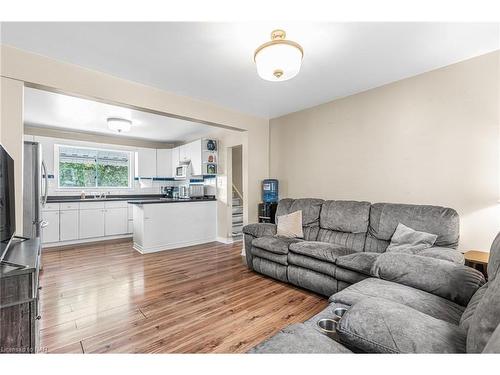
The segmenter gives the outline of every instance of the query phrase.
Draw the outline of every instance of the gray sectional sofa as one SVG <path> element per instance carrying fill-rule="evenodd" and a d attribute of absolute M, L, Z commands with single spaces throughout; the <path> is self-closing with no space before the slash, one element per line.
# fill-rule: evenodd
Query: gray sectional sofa
<path fill-rule="evenodd" d="M 279 216 L 302 210 L 304 239 L 299 239 L 276 236 L 276 224 L 251 224 L 244 227 L 245 251 L 247 264 L 251 269 L 284 282 L 288 282 L 329 297 L 334 293 L 371 276 L 370 269 L 380 254 L 384 253 L 399 222 L 415 230 L 427 232 L 438 235 L 435 246 L 424 251 L 422 255 L 463 263 L 464 259 L 462 254 L 456 250 L 459 238 L 459 217 L 454 209 L 435 206 L 364 202 L 350 201 L 326 201 L 319 199 L 284 199 L 279 202 L 276 213 Z"/>
<path fill-rule="evenodd" d="M 458 215 L 453 209 L 439 207 L 379 203 L 371 205 L 365 202 L 323 201 L 315 199 L 281 200 L 277 215 L 284 214 L 299 209 L 303 209 L 304 239 L 284 239 L 275 235 L 277 229 L 269 224 L 255 224 L 245 227 L 245 249 L 249 266 L 258 272 L 329 296 L 330 306 L 304 323 L 291 325 L 251 350 L 252 353 L 344 353 L 357 352 L 380 353 L 500 353 L 500 275 L 500 233 L 492 244 L 487 283 L 481 273 L 463 265 L 463 257 L 455 248 L 458 242 Z M 402 223 L 414 229 L 437 234 L 436 246 L 415 254 L 384 252 L 398 223 Z M 337 339 L 333 340 L 320 332 L 316 324 L 321 318 L 331 318 L 337 307 L 347 308 L 337 327 Z"/>

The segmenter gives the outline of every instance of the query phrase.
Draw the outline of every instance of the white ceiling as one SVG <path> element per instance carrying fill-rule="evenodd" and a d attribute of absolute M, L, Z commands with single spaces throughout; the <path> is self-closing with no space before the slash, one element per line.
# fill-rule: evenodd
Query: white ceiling
<path fill-rule="evenodd" d="M 190 141 L 194 139 L 207 136 L 214 132 L 215 128 L 210 126 L 136 110 L 115 106 L 93 101 L 55 93 L 30 88 L 26 88 L 24 99 L 24 122 L 29 125 L 40 127 L 47 127 L 57 129 L 82 131 L 97 134 L 113 135 L 132 138 L 151 140 L 159 142 L 178 143 Z M 126 133 L 118 133 L 107 128 L 107 117 L 118 117 L 132 120 L 133 124 L 131 131 Z"/>
<path fill-rule="evenodd" d="M 385 84 L 499 49 L 499 23 L 301 23 L 279 22 L 209 23 L 50 23 L 2 23 L 2 42 L 20 48 L 167 90 L 175 93 L 208 101 L 239 111 L 267 118 L 272 118 Z M 301 72 L 294 79 L 280 83 L 264 81 L 257 76 L 253 60 L 253 52 L 258 45 L 268 40 L 271 30 L 278 27 L 286 29 L 288 38 L 298 42 L 304 47 L 304 58 Z"/>

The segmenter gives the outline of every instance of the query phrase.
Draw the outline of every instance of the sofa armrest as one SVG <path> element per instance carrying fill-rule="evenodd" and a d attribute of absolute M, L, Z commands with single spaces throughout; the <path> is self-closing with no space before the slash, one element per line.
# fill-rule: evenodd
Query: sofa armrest
<path fill-rule="evenodd" d="M 456 325 L 430 316 L 405 305 L 381 298 L 366 298 L 348 309 L 339 322 L 337 330 L 341 343 L 353 348 L 369 353 L 464 353 L 466 348 L 466 332 Z"/>
<path fill-rule="evenodd" d="M 267 223 L 256 223 L 254 224 L 249 224 L 244 226 L 242 230 L 244 234 L 248 234 L 251 235 L 256 238 L 266 236 L 271 236 L 276 235 L 277 231 L 277 227 L 275 224 Z"/>
<path fill-rule="evenodd" d="M 371 271 L 372 276 L 422 290 L 427 292 L 447 299 L 463 306 L 467 305 L 470 299 L 477 289 L 482 286 L 485 282 L 484 276 L 478 271 L 472 268 L 445 260 L 438 259 L 424 256 L 400 253 L 384 253 L 379 256 L 373 265 Z"/>
<path fill-rule="evenodd" d="M 417 253 L 416 255 L 419 255 L 439 259 L 446 260 L 455 263 L 463 265 L 465 262 L 465 258 L 463 254 L 459 251 L 455 249 L 440 247 L 430 247 L 432 248 L 425 249 Z"/>
<path fill-rule="evenodd" d="M 275 235 L 277 231 L 277 227 L 275 224 L 267 223 L 256 223 L 244 226 L 242 230 L 244 234 L 244 245 L 245 255 L 247 266 L 251 269 L 253 269 L 253 256 L 251 252 L 252 244 L 253 239 L 266 236 L 271 236 Z"/>

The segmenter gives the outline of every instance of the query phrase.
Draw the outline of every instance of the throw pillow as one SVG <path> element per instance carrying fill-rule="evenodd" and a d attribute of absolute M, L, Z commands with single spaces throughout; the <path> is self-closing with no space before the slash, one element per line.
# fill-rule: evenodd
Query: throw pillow
<path fill-rule="evenodd" d="M 300 210 L 289 214 L 280 216 L 277 217 L 277 235 L 292 238 L 303 238 L 302 217 L 302 211 Z"/>
<path fill-rule="evenodd" d="M 408 227 L 403 224 L 399 223 L 387 249 L 388 252 L 401 252 L 415 254 L 422 250 L 429 248 L 434 244 L 437 238 L 437 235 L 419 231 L 413 229 Z"/>

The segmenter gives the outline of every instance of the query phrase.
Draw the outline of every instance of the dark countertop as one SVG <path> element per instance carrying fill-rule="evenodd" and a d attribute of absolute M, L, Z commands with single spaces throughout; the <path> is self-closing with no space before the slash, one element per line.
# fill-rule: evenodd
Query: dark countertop
<path fill-rule="evenodd" d="M 37 238 L 24 241 L 17 239 L 13 239 L 11 244 L 3 261 L 26 266 L 23 268 L 19 268 L 5 264 L 0 265 L 0 278 L 8 277 L 16 275 L 34 272 L 38 265 L 40 245 L 40 239 Z"/>
<path fill-rule="evenodd" d="M 173 203 L 194 202 L 216 201 L 216 199 L 214 198 L 190 199 L 192 198 L 186 199 L 181 199 L 165 198 L 162 198 L 158 199 L 152 199 L 136 200 L 130 201 L 127 203 L 140 205 L 147 204 L 154 204 Z"/>
<path fill-rule="evenodd" d="M 80 196 L 48 196 L 47 203 L 54 203 L 77 202 L 84 202 L 107 201 L 123 201 L 151 199 L 159 199 L 165 196 L 161 194 L 140 194 L 138 195 L 111 195 L 106 198 L 93 198 L 93 196 L 89 196 L 85 199 L 81 199 Z"/>

